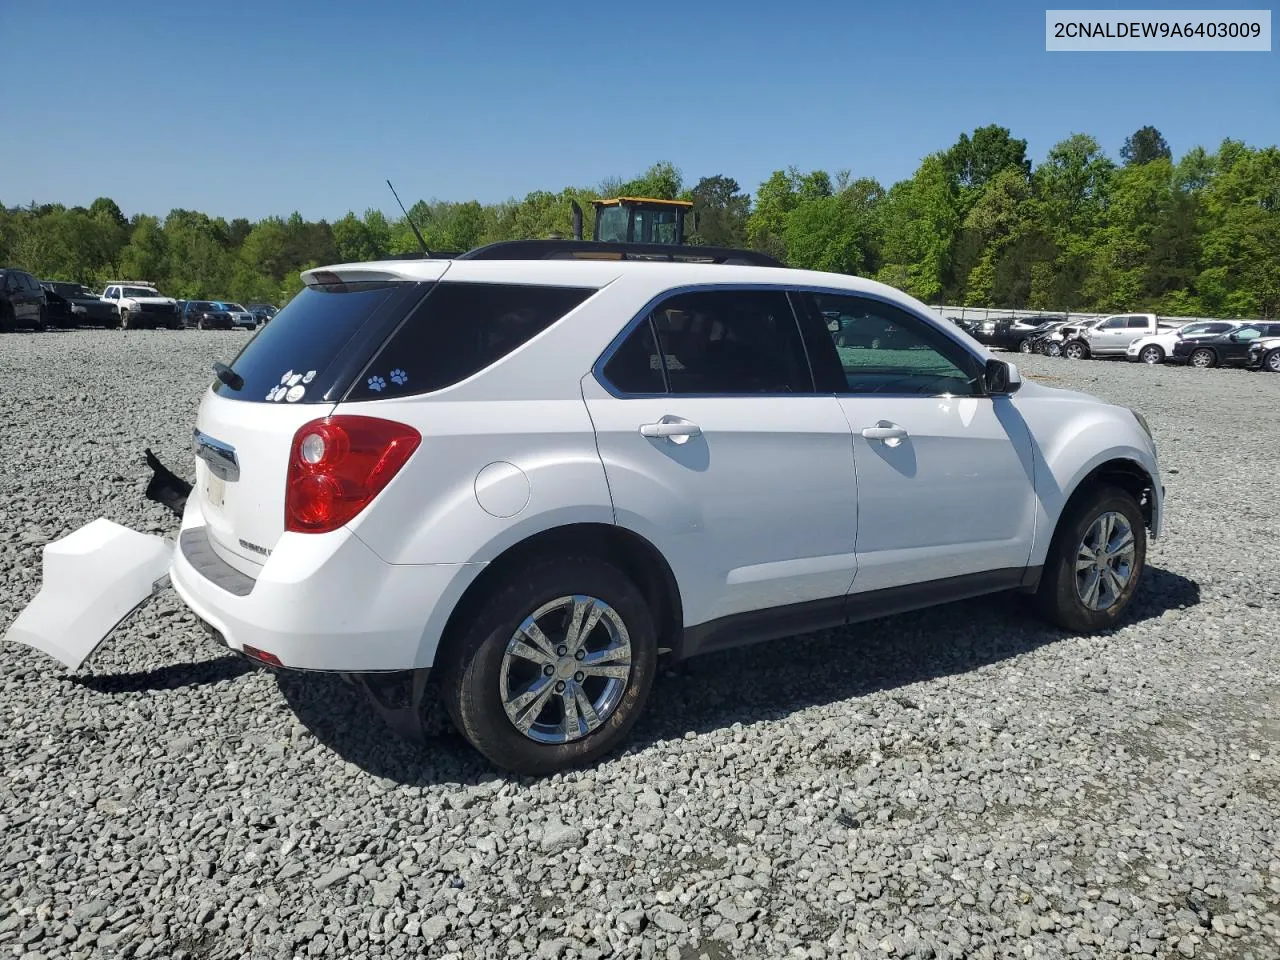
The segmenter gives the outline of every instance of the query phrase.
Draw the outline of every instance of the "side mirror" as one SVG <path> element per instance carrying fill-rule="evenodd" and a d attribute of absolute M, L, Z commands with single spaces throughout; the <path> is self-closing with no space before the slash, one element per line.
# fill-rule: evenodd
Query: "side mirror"
<path fill-rule="evenodd" d="M 1002 395 L 1014 393 L 1021 387 L 1021 375 L 1014 364 L 1003 360 L 992 358 L 987 361 L 984 370 L 984 384 L 988 393 L 992 395 Z"/>

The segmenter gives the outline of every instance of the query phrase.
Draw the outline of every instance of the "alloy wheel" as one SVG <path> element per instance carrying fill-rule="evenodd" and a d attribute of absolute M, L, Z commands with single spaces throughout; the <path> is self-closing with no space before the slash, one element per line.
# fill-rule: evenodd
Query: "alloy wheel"
<path fill-rule="evenodd" d="M 1206 349 L 1201 349 L 1193 352 L 1190 358 L 1190 364 L 1195 367 L 1200 368 L 1207 368 L 1212 366 L 1214 362 L 1214 354 L 1210 351 Z"/>
<path fill-rule="evenodd" d="M 1152 346 L 1148 346 L 1141 351 L 1140 358 L 1142 362 L 1153 365 L 1161 362 L 1163 358 L 1163 352 L 1158 347 Z"/>
<path fill-rule="evenodd" d="M 1099 515 L 1089 527 L 1077 549 L 1076 568 L 1076 587 L 1080 598 L 1086 607 L 1098 611 L 1106 610 L 1115 605 L 1134 574 L 1135 538 L 1128 519 L 1122 513 L 1110 511 Z"/>
<path fill-rule="evenodd" d="M 575 741 L 599 729 L 618 708 L 632 676 L 632 654 L 630 637 L 620 614 L 604 600 L 584 595 L 564 596 L 546 603 L 526 617 L 509 640 L 500 666 L 499 691 L 505 711 L 513 726 L 531 740 L 549 745 Z"/>
<path fill-rule="evenodd" d="M 1264 360 L 1264 367 L 1271 372 L 1280 373 L 1280 348 L 1268 354 Z"/>

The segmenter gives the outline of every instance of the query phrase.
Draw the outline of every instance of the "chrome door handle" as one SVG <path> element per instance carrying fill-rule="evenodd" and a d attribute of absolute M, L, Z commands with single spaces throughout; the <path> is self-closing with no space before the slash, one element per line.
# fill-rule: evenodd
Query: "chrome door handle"
<path fill-rule="evenodd" d="M 665 438 L 675 443 L 682 443 L 701 433 L 700 427 L 692 422 L 668 416 L 657 422 L 642 424 L 640 430 L 641 435 L 650 438 Z"/>
<path fill-rule="evenodd" d="M 885 441 L 892 446 L 909 437 L 908 430 L 898 425 L 882 421 L 875 426 L 863 428 L 861 435 L 865 438 L 871 440 L 880 440 Z"/>

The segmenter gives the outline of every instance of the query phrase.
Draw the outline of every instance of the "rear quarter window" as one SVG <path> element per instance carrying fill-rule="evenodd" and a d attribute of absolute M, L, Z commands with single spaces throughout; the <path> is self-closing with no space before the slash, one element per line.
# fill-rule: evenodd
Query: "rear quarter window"
<path fill-rule="evenodd" d="M 245 382 L 237 391 L 219 381 L 214 382 L 215 392 L 230 399 L 260 402 L 332 402 L 340 397 L 390 331 L 408 316 L 431 287 L 430 283 L 376 281 L 305 287 L 278 315 L 252 338 L 230 365 Z M 187 306 L 197 312 L 203 304 L 194 301 Z"/>
<path fill-rule="evenodd" d="M 437 283 L 420 305 L 404 320 L 352 386 L 345 400 L 366 400 L 422 394 L 449 387 L 494 364 L 564 317 L 596 292 L 595 288 L 444 281 Z M 288 307 L 265 328 L 268 332 L 287 311 Z"/>

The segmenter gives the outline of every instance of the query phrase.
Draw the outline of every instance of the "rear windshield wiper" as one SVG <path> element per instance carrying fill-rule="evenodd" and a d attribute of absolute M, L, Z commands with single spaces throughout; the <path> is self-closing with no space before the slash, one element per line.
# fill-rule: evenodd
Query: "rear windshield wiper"
<path fill-rule="evenodd" d="M 244 379 L 229 366 L 220 362 L 215 362 L 212 367 L 219 380 L 233 390 L 239 391 L 244 385 Z"/>

